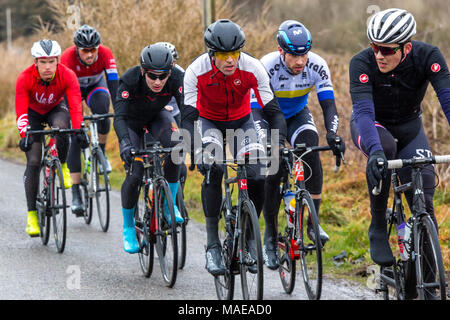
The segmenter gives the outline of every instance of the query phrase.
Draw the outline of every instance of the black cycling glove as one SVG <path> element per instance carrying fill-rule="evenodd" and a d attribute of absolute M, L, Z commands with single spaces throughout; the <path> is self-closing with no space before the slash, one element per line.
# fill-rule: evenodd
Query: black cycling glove
<path fill-rule="evenodd" d="M 330 147 L 332 148 L 333 154 L 338 156 L 340 153 L 344 154 L 345 152 L 345 144 L 344 140 L 333 132 L 331 131 L 329 131 L 326 135 L 327 142 Z M 336 138 L 340 138 L 339 139 L 337 143 Z"/>
<path fill-rule="evenodd" d="M 133 154 L 134 148 L 129 140 L 130 139 L 124 138 L 120 141 L 120 154 L 121 158 L 124 162 L 126 166 L 130 166 L 133 159 Z"/>
<path fill-rule="evenodd" d="M 30 136 L 28 136 L 28 141 L 26 141 L 27 139 L 26 137 L 22 138 L 21 139 L 19 144 L 19 148 L 24 152 L 28 152 L 31 148 L 33 142 L 33 138 L 30 134 Z"/>
<path fill-rule="evenodd" d="M 80 147 L 80 148 L 85 149 L 89 147 L 89 138 L 87 134 L 83 131 L 76 134 L 76 138 L 78 143 Z"/>
<path fill-rule="evenodd" d="M 373 153 L 369 158 L 366 169 L 366 175 L 371 188 L 372 187 L 378 185 L 379 181 L 385 178 L 387 173 L 387 159 L 383 151 L 379 150 Z M 379 161 L 383 161 L 383 166 L 379 168 L 378 163 Z"/>

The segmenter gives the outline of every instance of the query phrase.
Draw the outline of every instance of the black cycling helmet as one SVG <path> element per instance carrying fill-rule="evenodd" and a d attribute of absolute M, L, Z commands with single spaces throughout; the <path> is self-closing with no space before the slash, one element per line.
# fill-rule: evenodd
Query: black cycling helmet
<path fill-rule="evenodd" d="M 145 47 L 142 51 L 140 57 L 141 63 L 141 67 L 145 70 L 149 70 L 157 72 L 167 72 L 171 70 L 173 66 L 173 57 L 171 52 L 168 48 L 163 45 L 159 44 L 153 44 Z"/>
<path fill-rule="evenodd" d="M 310 51 L 312 43 L 311 35 L 309 31 L 304 25 L 297 21 L 293 20 L 287 20 L 282 23 L 279 27 L 277 35 L 277 40 L 279 45 L 283 51 L 289 53 L 293 55 L 304 55 Z"/>
<path fill-rule="evenodd" d="M 240 26 L 230 20 L 226 19 L 220 19 L 209 26 L 204 33 L 204 40 L 206 45 L 210 50 L 214 52 L 218 51 L 223 52 L 228 52 L 235 51 L 240 49 L 244 46 L 245 42 L 245 36 Z"/>
<path fill-rule="evenodd" d="M 101 40 L 100 35 L 96 29 L 88 25 L 84 25 L 74 32 L 74 42 L 77 47 L 82 48 L 88 48 L 97 47 L 101 42 Z"/>

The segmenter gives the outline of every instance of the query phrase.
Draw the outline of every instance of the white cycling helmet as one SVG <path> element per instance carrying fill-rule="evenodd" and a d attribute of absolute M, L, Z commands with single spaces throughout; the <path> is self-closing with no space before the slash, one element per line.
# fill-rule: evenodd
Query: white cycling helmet
<path fill-rule="evenodd" d="M 154 44 L 157 44 L 162 45 L 169 49 L 173 57 L 173 59 L 178 60 L 178 53 L 174 45 L 168 42 L 158 42 Z"/>
<path fill-rule="evenodd" d="M 57 41 L 44 39 L 33 43 L 31 50 L 31 55 L 35 58 L 45 58 L 56 57 L 61 55 L 61 48 Z"/>
<path fill-rule="evenodd" d="M 373 42 L 388 44 L 393 43 L 404 43 L 409 40 L 412 36 L 416 34 L 416 23 L 412 14 L 402 9 L 392 8 L 377 13 L 370 19 L 367 30 L 367 35 L 370 41 Z"/>

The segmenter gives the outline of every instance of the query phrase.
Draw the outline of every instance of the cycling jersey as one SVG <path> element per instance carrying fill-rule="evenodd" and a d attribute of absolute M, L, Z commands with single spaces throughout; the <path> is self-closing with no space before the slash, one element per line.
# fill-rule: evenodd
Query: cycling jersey
<path fill-rule="evenodd" d="M 112 52 L 107 46 L 99 45 L 98 49 L 98 55 L 97 59 L 93 64 L 88 66 L 82 62 L 77 53 L 77 48 L 75 45 L 66 49 L 61 56 L 61 63 L 64 64 L 75 72 L 78 78 L 81 88 L 85 88 L 93 85 L 99 82 L 106 72 L 108 82 L 109 80 L 118 80 L 119 78 L 115 60 Z"/>
<path fill-rule="evenodd" d="M 252 87 L 255 91 L 257 101 L 263 106 L 270 102 L 274 98 L 265 70 L 258 60 L 245 53 L 241 53 L 236 70 L 233 75 L 226 76 L 217 69 L 208 53 L 205 53 L 197 58 L 186 70 L 184 81 L 185 99 L 185 104 L 197 108 L 200 116 L 207 119 L 217 121 L 231 121 L 243 118 L 251 113 L 250 104 L 250 90 Z"/>
<path fill-rule="evenodd" d="M 376 121 L 383 125 L 399 125 L 410 121 L 418 117 L 421 113 L 421 104 L 430 81 L 439 98 L 442 107 L 450 123 L 450 74 L 445 60 L 438 48 L 422 42 L 412 41 L 412 49 L 403 62 L 390 72 L 386 73 L 380 72 L 372 49 L 367 48 L 352 58 L 350 65 L 350 91 L 353 103 L 353 114 L 363 142 L 369 154 L 379 150 L 383 150 L 374 123 Z"/>
<path fill-rule="evenodd" d="M 299 74 L 294 76 L 285 64 L 282 57 L 278 51 L 265 55 L 261 60 L 269 75 L 271 84 L 281 109 L 287 120 L 298 113 L 307 105 L 309 93 L 315 87 L 319 101 L 334 99 L 334 92 L 329 69 L 325 60 L 318 55 L 312 52 L 308 52 L 308 61 L 303 71 Z M 258 108 L 259 106 L 255 98 L 252 97 L 252 108 Z"/>
<path fill-rule="evenodd" d="M 59 64 L 54 77 L 51 81 L 45 82 L 40 79 L 39 73 L 35 64 L 33 64 L 22 72 L 18 77 L 16 84 L 15 104 L 17 127 L 22 138 L 26 136 L 26 128 L 29 124 L 28 117 L 28 110 L 29 108 L 42 115 L 46 114 L 58 105 L 66 96 L 68 100 L 70 114 L 72 122 L 72 127 L 79 130 L 82 120 L 82 105 L 80 89 L 75 73 L 64 65 Z"/>
<path fill-rule="evenodd" d="M 120 78 L 116 104 L 114 106 L 115 114 L 114 121 L 114 125 L 119 141 L 128 136 L 128 127 L 141 128 L 153 121 L 174 96 L 179 106 L 183 99 L 183 76 L 181 71 L 177 68 L 172 68 L 171 74 L 161 91 L 157 93 L 153 92 L 148 86 L 144 77 L 141 73 L 141 66 L 134 66 L 127 70 Z"/>

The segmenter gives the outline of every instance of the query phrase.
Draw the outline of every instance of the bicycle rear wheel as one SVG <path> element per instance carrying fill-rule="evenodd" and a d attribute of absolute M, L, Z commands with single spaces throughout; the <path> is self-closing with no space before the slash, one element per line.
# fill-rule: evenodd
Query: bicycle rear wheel
<path fill-rule="evenodd" d="M 293 291 L 295 286 L 296 272 L 296 261 L 291 251 L 291 239 L 290 234 L 291 230 L 287 230 L 282 238 L 278 240 L 278 251 L 280 266 L 278 269 L 281 282 L 284 289 L 286 293 L 291 294 Z"/>
<path fill-rule="evenodd" d="M 295 220 L 296 238 L 300 239 L 300 259 L 304 284 L 309 298 L 311 300 L 319 300 L 321 295 L 322 281 L 322 248 L 320 239 L 318 218 L 315 209 L 313 202 L 309 194 L 305 192 L 301 194 L 299 199 L 296 199 Z M 308 225 L 313 230 L 314 238 L 309 240 L 308 231 Z"/>
<path fill-rule="evenodd" d="M 105 169 L 101 170 L 101 168 L 106 168 L 106 159 L 101 149 L 99 148 L 92 153 L 93 159 L 91 165 L 91 169 L 94 173 L 94 179 L 93 179 L 95 195 L 96 205 L 98 215 L 101 228 L 104 232 L 107 232 L 109 226 L 110 216 L 110 200 L 109 196 L 110 184 L 108 175 Z"/>
<path fill-rule="evenodd" d="M 50 179 L 50 209 L 52 213 L 52 218 L 55 242 L 58 252 L 61 253 L 64 251 L 66 240 L 67 219 L 67 215 L 66 210 L 67 208 L 64 182 L 62 172 L 61 165 L 59 161 L 55 161 L 51 168 Z"/>
<path fill-rule="evenodd" d="M 182 270 L 185 265 L 187 248 L 187 242 L 186 229 L 188 217 L 187 210 L 184 203 L 183 195 L 183 191 L 180 183 L 180 186 L 177 193 L 177 197 L 176 202 L 181 215 L 184 220 L 183 224 L 177 225 L 177 230 L 178 252 L 178 268 Z"/>
<path fill-rule="evenodd" d="M 240 272 L 242 292 L 244 300 L 262 300 L 263 296 L 263 261 L 261 243 L 261 239 L 258 218 L 253 203 L 249 200 L 244 200 L 241 205 L 241 225 L 242 231 L 240 235 L 239 246 L 239 250 L 242 254 L 240 268 Z"/>
<path fill-rule="evenodd" d="M 42 163 L 39 176 L 39 184 L 36 205 L 38 215 L 38 219 L 40 230 L 40 237 L 43 245 L 47 245 L 49 240 L 50 230 L 50 216 L 48 208 L 48 194 L 49 190 L 48 185 L 48 180 L 46 176 L 46 170 L 49 170 L 49 167 Z"/>
<path fill-rule="evenodd" d="M 419 221 L 417 239 L 415 239 L 415 247 L 418 252 L 418 256 L 416 259 L 416 271 L 418 294 L 420 300 L 445 300 L 447 292 L 446 293 L 445 271 L 442 258 L 438 235 L 434 224 L 430 216 L 426 215 L 421 217 Z"/>
<path fill-rule="evenodd" d="M 233 258 L 233 242 L 235 219 L 234 221 L 230 221 L 230 229 L 225 229 L 225 232 L 219 232 L 220 241 L 222 244 L 222 258 L 226 269 L 224 275 L 218 275 L 214 277 L 214 280 L 216 291 L 217 296 L 219 300 L 232 300 L 234 295 L 235 277 L 235 273 L 239 273 L 234 271 L 236 268 L 237 263 Z M 222 217 L 226 220 L 227 218 L 227 209 L 225 203 L 223 199 L 220 212 Z"/>
<path fill-rule="evenodd" d="M 150 230 L 151 224 L 152 211 L 151 204 L 150 200 L 152 196 L 149 192 L 149 186 L 144 184 L 141 188 L 142 191 L 135 209 L 135 222 L 137 238 L 139 245 L 140 250 L 138 254 L 141 268 L 145 276 L 145 277 L 149 278 L 151 275 L 153 270 L 154 256 L 154 239 L 151 238 Z"/>
<path fill-rule="evenodd" d="M 164 281 L 168 287 L 173 287 L 176 281 L 178 265 L 177 232 L 175 216 L 172 198 L 170 190 L 167 181 L 162 178 L 157 181 L 154 186 L 155 190 L 155 210 L 157 227 L 155 235 L 156 235 L 156 242 L 155 246 L 159 259 L 160 266 Z M 169 224 L 166 217 L 170 216 L 171 223 Z"/>

